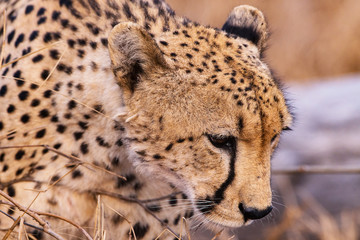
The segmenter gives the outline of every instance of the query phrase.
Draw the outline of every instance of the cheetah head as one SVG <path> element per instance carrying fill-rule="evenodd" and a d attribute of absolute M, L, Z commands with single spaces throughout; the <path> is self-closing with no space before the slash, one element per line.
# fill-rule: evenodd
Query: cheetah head
<path fill-rule="evenodd" d="M 249 220 L 262 218 L 271 211 L 272 195 L 270 185 L 270 158 L 278 143 L 281 131 L 289 128 L 292 118 L 288 110 L 282 91 L 260 56 L 266 44 L 267 30 L 266 23 L 261 12 L 250 6 L 241 6 L 234 9 L 221 31 L 189 23 L 181 25 L 175 30 L 163 33 L 155 38 L 139 25 L 132 23 L 121 23 L 114 27 L 109 37 L 109 49 L 114 75 L 123 92 L 124 106 L 128 110 L 127 120 L 123 119 L 131 152 L 136 155 L 135 165 L 154 176 L 160 176 L 184 191 L 191 197 L 193 206 L 209 222 L 224 226 L 235 227 L 241 226 Z"/>

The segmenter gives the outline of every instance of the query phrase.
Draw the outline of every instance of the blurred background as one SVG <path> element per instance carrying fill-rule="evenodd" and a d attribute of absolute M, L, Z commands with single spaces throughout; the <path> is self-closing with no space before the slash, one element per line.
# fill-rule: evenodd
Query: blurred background
<path fill-rule="evenodd" d="M 273 174 L 272 183 L 274 191 L 273 197 L 274 211 L 267 217 L 239 230 L 230 230 L 227 234 L 223 233 L 216 239 L 264 239 L 273 240 L 280 239 L 303 240 L 315 239 L 328 240 L 360 240 L 360 173 L 340 173 L 342 168 L 355 170 L 360 168 L 360 0 L 269 0 L 166 0 L 178 15 L 185 16 L 202 24 L 221 28 L 231 10 L 236 6 L 244 4 L 255 6 L 263 12 L 270 26 L 271 36 L 266 53 L 266 61 L 285 84 L 285 91 L 296 117 L 293 131 L 283 134 L 281 144 L 272 161 L 273 169 L 286 169 L 302 165 L 321 166 L 340 172 L 335 174 L 296 174 Z M 210 239 L 215 235 L 200 228 L 194 230 L 197 235 L 194 239 Z"/>

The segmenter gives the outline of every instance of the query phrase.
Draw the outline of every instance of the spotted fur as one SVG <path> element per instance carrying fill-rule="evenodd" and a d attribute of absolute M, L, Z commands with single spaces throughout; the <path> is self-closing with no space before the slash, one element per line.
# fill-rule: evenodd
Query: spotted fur
<path fill-rule="evenodd" d="M 0 31 L 5 42 L 0 83 L 0 147 L 10 147 L 0 150 L 0 188 L 24 206 L 28 206 L 38 193 L 27 189 L 44 190 L 32 205 L 31 209 L 60 215 L 88 228 L 93 228 L 96 215 L 97 196 L 102 194 L 107 239 L 126 239 L 132 226 L 138 239 L 154 239 L 168 226 L 179 234 L 182 217 L 212 225 L 238 227 L 252 219 L 261 218 L 271 211 L 270 158 L 282 131 L 289 128 L 292 120 L 281 89 L 261 57 L 267 38 L 267 27 L 262 13 L 253 7 L 243 6 L 235 8 L 221 30 L 202 26 L 187 19 L 176 16 L 169 6 L 161 0 L 9 0 L 1 0 L 1 9 L 6 9 L 6 28 Z M 61 220 L 48 219 L 54 228 L 69 236 L 83 236 Z M 143 201 L 145 208 L 136 203 L 116 198 L 120 195 L 132 199 L 159 199 L 155 201 Z M 12 207 L 1 205 L 1 209 L 14 217 L 19 213 Z M 0 229 L 8 228 L 11 221 L 2 215 L 0 222 Z M 28 228 L 39 239 L 47 237 L 42 231 Z M 173 239 L 172 234 L 165 234 L 161 239 Z M 125 180 L 107 171 L 124 176 Z M 57 183 L 48 189 L 49 183 Z M 151 213 L 156 215 L 162 224 Z"/>

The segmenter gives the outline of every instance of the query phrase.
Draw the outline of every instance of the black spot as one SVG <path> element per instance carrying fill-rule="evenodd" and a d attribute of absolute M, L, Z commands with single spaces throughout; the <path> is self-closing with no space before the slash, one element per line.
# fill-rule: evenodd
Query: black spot
<path fill-rule="evenodd" d="M 29 40 L 31 41 L 35 40 L 38 36 L 39 35 L 39 31 L 35 30 L 30 34 Z"/>
<path fill-rule="evenodd" d="M 87 154 L 89 152 L 88 145 L 86 142 L 82 142 L 80 146 L 80 150 L 83 154 Z"/>
<path fill-rule="evenodd" d="M 189 218 L 191 218 L 194 214 L 193 210 L 189 210 L 191 211 L 187 211 L 184 216 L 184 217 L 188 219 Z"/>
<path fill-rule="evenodd" d="M 7 190 L 8 194 L 10 197 L 14 197 L 16 194 L 14 187 L 11 185 L 9 186 L 8 186 Z"/>
<path fill-rule="evenodd" d="M 42 170 L 46 168 L 44 165 L 40 165 L 34 168 L 37 170 Z M 47 150 L 49 149 L 45 149 L 43 150 Z"/>
<path fill-rule="evenodd" d="M 176 225 L 179 223 L 181 216 L 179 213 L 176 218 L 174 220 L 173 224 Z"/>
<path fill-rule="evenodd" d="M 15 212 L 15 208 L 11 206 L 10 208 L 9 206 L 8 213 L 9 215 L 13 215 Z"/>
<path fill-rule="evenodd" d="M 185 139 L 179 139 L 178 138 L 177 143 L 181 143 L 185 141 Z"/>
<path fill-rule="evenodd" d="M 76 87 L 76 89 L 81 90 L 79 91 L 83 90 L 83 85 L 82 84 L 78 84 L 74 87 Z"/>
<path fill-rule="evenodd" d="M 58 143 L 54 145 L 55 150 L 56 149 L 59 149 L 60 148 L 62 144 L 60 143 Z"/>
<path fill-rule="evenodd" d="M 131 11 L 130 7 L 129 7 L 128 3 L 125 2 L 123 5 L 123 12 L 126 16 L 129 19 L 134 21 L 135 23 L 137 19 L 136 17 L 135 17 Z"/>
<path fill-rule="evenodd" d="M 59 54 L 58 50 L 54 49 L 52 50 L 50 50 L 49 53 L 50 57 L 55 60 L 58 60 L 60 58 L 60 54 Z"/>
<path fill-rule="evenodd" d="M 101 15 L 101 10 L 99 5 L 97 1 L 95 0 L 88 0 L 89 3 L 91 8 L 93 9 L 96 14 L 96 15 L 100 17 Z"/>
<path fill-rule="evenodd" d="M 161 44 L 165 46 L 168 46 L 168 43 L 165 41 L 160 41 L 160 45 Z"/>
<path fill-rule="evenodd" d="M 55 91 L 59 91 L 61 86 L 61 82 L 59 82 L 55 84 L 53 90 Z"/>
<path fill-rule="evenodd" d="M 41 17 L 38 21 L 37 24 L 40 25 L 46 22 L 47 17 L 45 16 Z"/>
<path fill-rule="evenodd" d="M 194 57 L 190 54 L 188 53 L 187 53 L 186 56 L 190 59 Z"/>
<path fill-rule="evenodd" d="M 85 46 L 87 44 L 87 40 L 85 39 L 78 39 L 77 41 L 80 46 Z"/>
<path fill-rule="evenodd" d="M 18 47 L 19 44 L 23 42 L 24 38 L 24 34 L 20 34 L 16 40 L 15 43 L 15 47 Z"/>
<path fill-rule="evenodd" d="M 176 206 L 177 204 L 177 200 L 176 196 L 172 196 L 169 200 L 169 204 L 172 206 Z"/>
<path fill-rule="evenodd" d="M 108 46 L 108 40 L 106 38 L 102 38 L 101 41 L 102 45 L 106 47 Z"/>
<path fill-rule="evenodd" d="M 31 103 L 31 106 L 34 107 L 38 106 L 40 104 L 40 100 L 38 99 L 33 99 Z"/>
<path fill-rule="evenodd" d="M 43 155 L 49 152 L 49 149 L 46 149 L 46 148 L 42 150 Z"/>
<path fill-rule="evenodd" d="M 160 212 L 161 210 L 161 206 L 156 204 L 152 205 L 147 206 L 148 209 L 153 212 Z"/>
<path fill-rule="evenodd" d="M 40 16 L 44 14 L 46 10 L 46 9 L 42 7 L 38 10 L 37 15 L 38 16 Z"/>
<path fill-rule="evenodd" d="M 22 101 L 26 100 L 28 98 L 29 94 L 29 92 L 27 91 L 22 91 L 18 94 L 18 98 Z"/>
<path fill-rule="evenodd" d="M 49 111 L 46 109 L 44 109 L 40 111 L 38 116 L 41 118 L 45 118 L 49 116 Z"/>
<path fill-rule="evenodd" d="M 9 68 L 5 68 L 5 69 L 2 74 L 2 76 L 6 76 L 9 70 Z"/>
<path fill-rule="evenodd" d="M 153 157 L 155 159 L 162 159 L 162 156 L 158 154 L 154 154 Z"/>
<path fill-rule="evenodd" d="M 33 90 L 39 88 L 39 85 L 36 85 L 35 83 L 31 83 L 33 84 L 30 84 L 30 88 Z"/>
<path fill-rule="evenodd" d="M 44 91 L 43 95 L 45 99 L 46 98 L 50 98 L 52 94 L 52 90 L 48 90 Z"/>
<path fill-rule="evenodd" d="M 57 125 L 57 130 L 56 131 L 60 133 L 64 133 L 67 127 L 64 125 L 61 124 Z"/>
<path fill-rule="evenodd" d="M 17 176 L 21 175 L 24 169 L 25 168 L 21 168 L 17 169 L 17 171 L 15 173 L 16 177 Z"/>
<path fill-rule="evenodd" d="M 72 173 L 72 177 L 73 179 L 78 178 L 79 178 L 83 175 L 81 171 L 76 169 L 76 171 L 75 169 Z"/>
<path fill-rule="evenodd" d="M 78 140 L 82 138 L 84 132 L 74 132 L 73 135 L 76 141 L 77 140 Z"/>
<path fill-rule="evenodd" d="M 53 183 L 59 180 L 61 178 L 57 175 L 55 175 L 51 178 L 50 182 Z"/>
<path fill-rule="evenodd" d="M 7 112 L 10 113 L 14 112 L 16 108 L 15 107 L 13 104 L 10 104 L 7 109 Z"/>
<path fill-rule="evenodd" d="M 29 14 L 33 11 L 34 7 L 33 5 L 28 5 L 25 9 L 25 14 Z"/>
<path fill-rule="evenodd" d="M 68 103 L 68 107 L 69 111 L 70 109 L 74 109 L 75 108 L 77 104 L 74 100 L 70 100 Z"/>
<path fill-rule="evenodd" d="M 122 178 L 117 178 L 116 187 L 116 188 L 120 188 L 132 182 L 136 179 L 136 176 L 133 174 L 128 174 L 126 175 L 125 176 L 126 180 L 125 180 Z"/>
<path fill-rule="evenodd" d="M 5 95 L 7 92 L 7 85 L 3 85 L 0 90 L 0 97 L 6 96 Z"/>
<path fill-rule="evenodd" d="M 39 130 L 36 134 L 35 138 L 40 138 L 44 137 L 44 136 L 46 133 L 46 129 L 41 129 L 43 130 Z"/>
<path fill-rule="evenodd" d="M 67 42 L 70 48 L 74 48 L 74 46 L 76 43 L 74 40 L 70 39 L 67 41 Z"/>
<path fill-rule="evenodd" d="M 240 100 L 238 100 L 237 103 L 238 106 L 243 106 L 243 102 Z"/>
<path fill-rule="evenodd" d="M 86 130 L 88 127 L 88 123 L 86 122 L 79 121 L 78 124 L 83 130 Z"/>
<path fill-rule="evenodd" d="M 121 160 L 117 157 L 114 157 L 111 162 L 112 165 L 114 166 L 118 166 L 118 165 L 120 161 Z"/>
<path fill-rule="evenodd" d="M 19 79 L 21 79 L 21 72 L 22 71 L 18 70 L 13 74 L 14 79 L 15 78 L 17 86 L 19 86 L 19 87 L 23 85 L 24 85 L 25 81 Z"/>
<path fill-rule="evenodd" d="M 4 126 L 3 124 L 4 123 L 0 121 L 0 130 L 2 130 Z"/>
<path fill-rule="evenodd" d="M 9 168 L 7 164 L 4 164 L 2 171 L 5 172 L 9 169 L 7 168 Z"/>
<path fill-rule="evenodd" d="M 42 54 L 39 54 L 33 58 L 32 60 L 35 64 L 36 63 L 42 60 L 44 57 Z"/>
<path fill-rule="evenodd" d="M 135 234 L 136 238 L 139 239 L 143 238 L 146 234 L 148 231 L 149 227 L 146 223 L 146 225 L 143 225 L 139 222 L 137 222 L 133 227 Z M 131 233 L 131 235 L 133 235 L 132 231 L 130 231 Z M 132 236 L 133 238 L 135 237 L 133 236 Z"/>
<path fill-rule="evenodd" d="M 99 145 L 100 146 L 106 147 L 110 147 L 110 144 L 105 141 L 102 137 L 98 136 L 96 137 L 96 141 Z"/>
<path fill-rule="evenodd" d="M 18 150 L 16 154 L 15 155 L 15 160 L 21 160 L 24 155 L 25 155 L 25 151 L 23 150 Z"/>
<path fill-rule="evenodd" d="M 167 151 L 171 150 L 172 146 L 173 148 L 173 143 L 171 143 L 164 149 Z"/>
<path fill-rule="evenodd" d="M 31 117 L 27 114 L 23 114 L 20 119 L 22 123 L 26 123 L 29 122 L 30 118 Z"/>
<path fill-rule="evenodd" d="M 245 86 L 245 91 L 251 91 L 252 89 L 252 87 L 250 86 L 246 87 Z"/>
<path fill-rule="evenodd" d="M 54 10 L 52 14 L 52 20 L 57 21 L 59 18 L 61 14 L 61 12 L 59 11 Z"/>
<path fill-rule="evenodd" d="M 87 22 L 89 23 L 86 23 L 87 28 L 93 33 L 91 34 L 98 35 L 100 31 L 100 27 L 99 29 L 95 24 L 91 23 Z"/>
<path fill-rule="evenodd" d="M 13 39 L 15 35 L 15 30 L 11 31 L 8 35 L 8 40 L 7 38 L 9 45 Z"/>
<path fill-rule="evenodd" d="M 46 80 L 46 79 L 49 75 L 50 74 L 49 70 L 45 69 L 46 70 L 43 70 L 41 74 L 41 78 L 44 80 Z"/>
<path fill-rule="evenodd" d="M 60 0 L 60 6 L 65 6 L 75 18 L 79 19 L 83 18 L 82 17 L 78 11 L 74 8 L 72 4 L 73 4 L 72 0 Z M 84 1 L 79 1 L 82 2 Z"/>
<path fill-rule="evenodd" d="M 78 55 L 77 53 L 78 57 L 83 58 L 85 54 L 85 51 L 81 49 L 78 49 Z"/>
<path fill-rule="evenodd" d="M 121 146 L 123 145 L 122 139 L 118 139 L 115 144 L 120 147 Z"/>
<path fill-rule="evenodd" d="M 97 47 L 97 43 L 95 42 L 90 42 L 90 46 L 93 47 L 91 48 L 95 50 Z"/>
<path fill-rule="evenodd" d="M 67 19 L 61 19 L 61 24 L 64 28 L 68 27 L 69 23 L 69 20 Z"/>
<path fill-rule="evenodd" d="M 5 153 L 1 153 L 0 158 L 0 162 L 3 162 L 4 161 Z"/>
<path fill-rule="evenodd" d="M 68 66 L 62 63 L 60 63 L 59 65 L 58 63 L 57 69 L 58 71 L 62 71 L 68 74 L 68 75 L 72 74 L 72 67 L 70 66 Z"/>

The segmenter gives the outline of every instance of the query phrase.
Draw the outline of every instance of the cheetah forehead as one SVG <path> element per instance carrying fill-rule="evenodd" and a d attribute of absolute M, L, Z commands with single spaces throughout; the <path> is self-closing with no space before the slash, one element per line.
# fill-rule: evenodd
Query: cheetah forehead
<path fill-rule="evenodd" d="M 171 119 L 172 132 L 180 126 L 185 126 L 189 133 L 197 130 L 199 134 L 208 130 L 222 127 L 234 131 L 238 129 L 239 117 L 248 118 L 250 122 L 257 123 L 266 115 L 270 122 L 279 122 L 279 129 L 291 123 L 291 116 L 288 111 L 284 97 L 280 87 L 272 76 L 268 67 L 260 58 L 258 48 L 246 39 L 232 37 L 221 31 L 199 26 L 194 26 L 190 28 L 181 28 L 167 33 L 156 39 L 158 45 L 171 68 L 167 70 L 163 78 L 159 77 L 160 80 L 144 81 L 143 88 L 138 89 L 138 96 L 137 101 L 143 103 L 143 108 L 152 113 L 157 112 L 165 119 Z M 185 132 L 184 127 L 181 131 Z"/>

